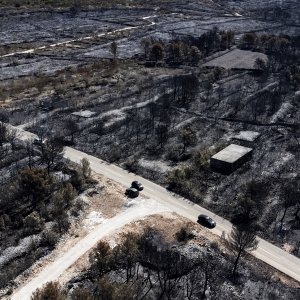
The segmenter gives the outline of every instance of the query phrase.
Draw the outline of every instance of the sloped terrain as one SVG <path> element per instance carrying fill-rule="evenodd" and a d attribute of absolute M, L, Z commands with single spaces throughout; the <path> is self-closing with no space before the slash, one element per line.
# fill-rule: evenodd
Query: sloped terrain
<path fill-rule="evenodd" d="M 299 119 L 300 64 L 299 59 L 299 4 L 297 0 L 283 1 L 221 1 L 179 1 L 117 1 L 110 3 L 103 1 L 82 1 L 82 6 L 74 7 L 67 0 L 60 8 L 52 1 L 39 7 L 35 2 L 27 3 L 1 1 L 0 24 L 0 120 L 36 134 L 39 140 L 33 145 L 20 138 L 17 133 L 1 124 L 0 137 L 0 174 L 3 191 L 0 197 L 0 228 L 8 228 L 1 236 L 3 246 L 0 251 L 10 255 L 11 247 L 34 248 L 37 256 L 30 257 L 30 264 L 50 251 L 54 245 L 38 250 L 30 243 L 22 229 L 23 220 L 36 210 L 46 223 L 54 220 L 46 214 L 52 209 L 50 193 L 44 203 L 35 206 L 30 195 L 24 200 L 27 204 L 19 210 L 8 210 L 6 204 L 12 199 L 23 200 L 9 190 L 18 183 L 20 171 L 26 167 L 47 170 L 50 174 L 60 172 L 69 179 L 77 172 L 64 167 L 68 162 L 62 163 L 61 158 L 45 161 L 43 144 L 46 139 L 59 141 L 59 147 L 69 145 L 146 177 L 206 207 L 238 224 L 248 221 L 258 223 L 258 234 L 298 257 L 300 248 L 299 195 Z M 232 143 L 239 143 L 254 149 L 252 159 L 230 175 L 222 175 L 209 169 L 210 156 Z M 260 136 L 255 142 L 240 141 L 234 137 L 244 131 L 258 132 Z M 92 112 L 92 117 L 79 117 L 73 114 L 85 111 Z M 8 276 L 11 280 L 25 268 L 14 269 Z M 25 261 L 24 252 L 18 250 L 18 259 Z M 59 189 L 61 178 L 55 184 L 55 191 Z M 33 236 L 34 244 L 41 242 L 38 237 Z M 108 212 L 112 203 L 102 209 Z M 101 218 L 96 213 L 90 219 Z M 237 60 L 236 53 L 244 54 Z M 72 204 L 68 209 L 73 213 Z"/>

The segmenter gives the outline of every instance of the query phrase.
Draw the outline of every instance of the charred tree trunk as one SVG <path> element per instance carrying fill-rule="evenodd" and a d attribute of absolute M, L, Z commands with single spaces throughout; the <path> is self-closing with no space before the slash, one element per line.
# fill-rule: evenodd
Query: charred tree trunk
<path fill-rule="evenodd" d="M 241 256 L 242 252 L 242 250 L 240 249 L 237 256 L 235 261 L 234 264 L 233 272 L 232 273 L 234 277 L 236 274 L 236 272 L 239 260 Z"/>
<path fill-rule="evenodd" d="M 288 207 L 285 207 L 283 215 L 280 222 L 280 233 L 282 231 L 283 223 L 283 222 L 285 218 Z"/>

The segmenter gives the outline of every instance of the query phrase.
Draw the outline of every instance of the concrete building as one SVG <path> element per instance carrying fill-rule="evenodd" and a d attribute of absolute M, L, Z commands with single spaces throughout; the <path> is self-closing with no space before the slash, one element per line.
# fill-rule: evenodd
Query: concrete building
<path fill-rule="evenodd" d="M 211 157 L 210 161 L 210 165 L 212 169 L 223 174 L 229 174 L 236 170 L 237 169 L 247 161 L 251 159 L 253 149 L 238 145 L 234 144 L 230 145 Z"/>
<path fill-rule="evenodd" d="M 247 147 L 253 148 L 256 144 L 261 134 L 259 132 L 253 131 L 241 131 L 240 133 L 234 136 L 233 137 L 232 139 L 234 144 L 236 144 Z"/>

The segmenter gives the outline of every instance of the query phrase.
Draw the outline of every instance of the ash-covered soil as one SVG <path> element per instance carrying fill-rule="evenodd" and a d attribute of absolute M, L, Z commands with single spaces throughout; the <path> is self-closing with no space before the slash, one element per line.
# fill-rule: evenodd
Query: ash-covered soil
<path fill-rule="evenodd" d="M 92 11 L 80 11 L 73 15 L 69 10 L 57 11 L 40 11 L 12 12 L 11 9 L 1 17 L 0 30 L 1 34 L 0 41 L 0 51 L 1 55 L 33 50 L 35 55 L 31 52 L 1 59 L 2 70 L 1 75 L 2 80 L 37 74 L 53 74 L 75 65 L 85 64 L 89 60 L 112 57 L 109 49 L 110 39 L 116 38 L 119 48 L 118 57 L 123 58 L 129 58 L 142 52 L 141 39 L 150 37 L 155 39 L 168 40 L 177 35 L 189 35 L 197 37 L 216 26 L 223 30 L 234 30 L 237 37 L 246 32 L 251 32 L 297 34 L 297 27 L 287 24 L 281 19 L 268 19 L 256 18 L 248 14 L 248 3 L 241 2 L 241 6 L 245 11 L 245 15 L 237 13 L 235 7 L 220 6 L 216 3 L 191 1 L 183 4 L 179 1 L 171 4 L 164 4 L 159 8 L 140 8 L 96 9 Z M 298 3 L 291 3 L 293 12 L 299 11 Z M 129 30 L 122 30 L 125 28 L 132 28 Z M 289 4 L 285 3 L 285 7 Z"/>
<path fill-rule="evenodd" d="M 286 184 L 296 188 L 299 181 L 299 122 L 300 118 L 299 107 L 299 1 L 221 1 L 157 1 L 134 7 L 101 8 L 89 7 L 73 12 L 69 9 L 3 8 L 0 13 L 0 116 L 3 121 L 35 133 L 40 137 L 60 137 L 64 143 L 145 176 L 234 221 L 241 213 L 241 196 L 246 197 L 249 188 L 255 187 L 249 206 L 259 225 L 259 234 L 295 255 L 299 255 L 299 203 L 286 207 L 283 190 Z M 239 143 L 234 137 L 242 131 L 254 131 L 260 134 L 259 140 L 246 145 L 254 149 L 252 159 L 235 172 L 227 176 L 212 171 L 209 167 L 209 157 L 231 143 Z M 33 161 L 38 162 L 39 147 L 35 144 L 33 156 L 26 144 L 18 145 L 12 137 L 1 144 L 1 180 L 6 184 L 17 176 L 19 170 L 29 165 Z M 235 50 L 242 54 L 246 66 L 254 62 L 248 53 L 255 50 L 257 57 L 270 57 L 265 69 L 246 68 L 234 60 Z M 118 211 L 121 201 L 101 207 L 109 216 Z M 152 57 L 149 53 L 156 43 L 163 48 L 161 57 Z M 92 118 L 76 117 L 71 113 L 86 110 L 93 112 Z M 196 63 L 189 58 L 193 46 L 197 46 L 200 53 Z M 250 43 L 243 44 L 245 33 L 253 33 L 254 46 Z M 175 45 L 182 47 L 177 54 L 182 61 L 175 63 L 174 54 Z M 91 211 L 90 221 L 100 220 L 101 216 Z M 271 43 L 264 43 L 266 36 L 275 44 L 274 49 L 266 49 Z M 230 32 L 235 33 L 232 41 L 221 40 Z M 282 38 L 283 50 L 278 54 L 278 38 Z M 112 42 L 116 43 L 116 54 L 112 50 Z M 220 66 L 212 64 L 221 61 Z"/>

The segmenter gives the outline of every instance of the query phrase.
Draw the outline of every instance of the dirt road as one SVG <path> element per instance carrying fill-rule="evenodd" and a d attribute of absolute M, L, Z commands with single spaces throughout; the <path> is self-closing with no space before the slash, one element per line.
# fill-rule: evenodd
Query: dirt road
<path fill-rule="evenodd" d="M 76 245 L 47 267 L 39 274 L 21 288 L 12 296 L 11 300 L 28 300 L 33 292 L 47 282 L 56 280 L 61 274 L 81 257 L 85 253 L 97 243 L 97 241 L 128 223 L 148 215 L 166 211 L 170 211 L 175 212 L 195 222 L 198 215 L 202 213 L 210 216 L 216 221 L 217 226 L 211 231 L 219 236 L 230 233 L 232 226 L 230 222 L 195 204 L 175 194 L 170 193 L 164 188 L 152 182 L 125 170 L 115 165 L 107 163 L 102 160 L 66 146 L 64 156 L 74 162 L 80 163 L 82 158 L 86 158 L 89 160 L 92 170 L 128 187 L 132 180 L 137 180 L 143 183 L 144 189 L 143 194 L 150 198 L 129 209 L 95 228 L 92 232 L 80 241 Z M 266 241 L 259 238 L 258 249 L 251 253 L 266 263 L 300 282 L 300 259 L 286 252 Z"/>
<path fill-rule="evenodd" d="M 195 204 L 183 198 L 169 192 L 164 188 L 150 181 L 138 176 L 112 164 L 109 164 L 99 159 L 74 149 L 66 147 L 65 150 L 65 157 L 75 162 L 79 162 L 83 158 L 87 158 L 90 162 L 92 170 L 126 186 L 130 184 L 131 181 L 136 180 L 140 181 L 144 184 L 144 189 L 143 193 L 148 197 L 167 207 L 168 209 L 177 213 L 193 221 L 196 221 L 199 214 L 205 214 L 213 218 L 217 224 L 216 228 L 212 230 L 216 235 L 229 234 L 233 225 L 230 222 Z M 258 258 L 282 272 L 299 281 L 300 281 L 300 259 L 286 252 L 266 241 L 259 238 L 259 242 L 258 249 L 251 253 Z"/>
<path fill-rule="evenodd" d="M 168 209 L 154 200 L 146 199 L 141 201 L 139 203 L 127 209 L 123 212 L 99 225 L 91 232 L 81 240 L 74 246 L 55 261 L 49 264 L 46 268 L 30 281 L 14 293 L 10 300 L 29 300 L 32 294 L 36 289 L 41 287 L 48 282 L 57 280 L 59 276 L 79 259 L 83 255 L 95 245 L 102 238 L 108 235 L 116 230 L 133 221 L 144 217 L 151 214 L 159 213 L 164 211 L 168 211 Z"/>
<path fill-rule="evenodd" d="M 150 16 L 142 17 L 141 19 L 148 22 L 149 23 L 144 25 L 138 26 L 132 26 L 126 27 L 95 35 L 77 38 L 68 40 L 61 42 L 59 42 L 45 46 L 42 46 L 26 50 L 13 52 L 0 56 L 0 58 L 10 57 L 23 54 L 29 54 L 33 53 L 37 51 L 46 50 L 60 46 L 63 46 L 74 43 L 79 42 L 90 40 L 101 37 L 112 35 L 120 32 L 124 32 L 130 30 L 148 27 L 157 24 L 153 21 L 147 21 L 152 18 L 156 18 L 157 16 L 158 15 L 154 15 Z"/>

